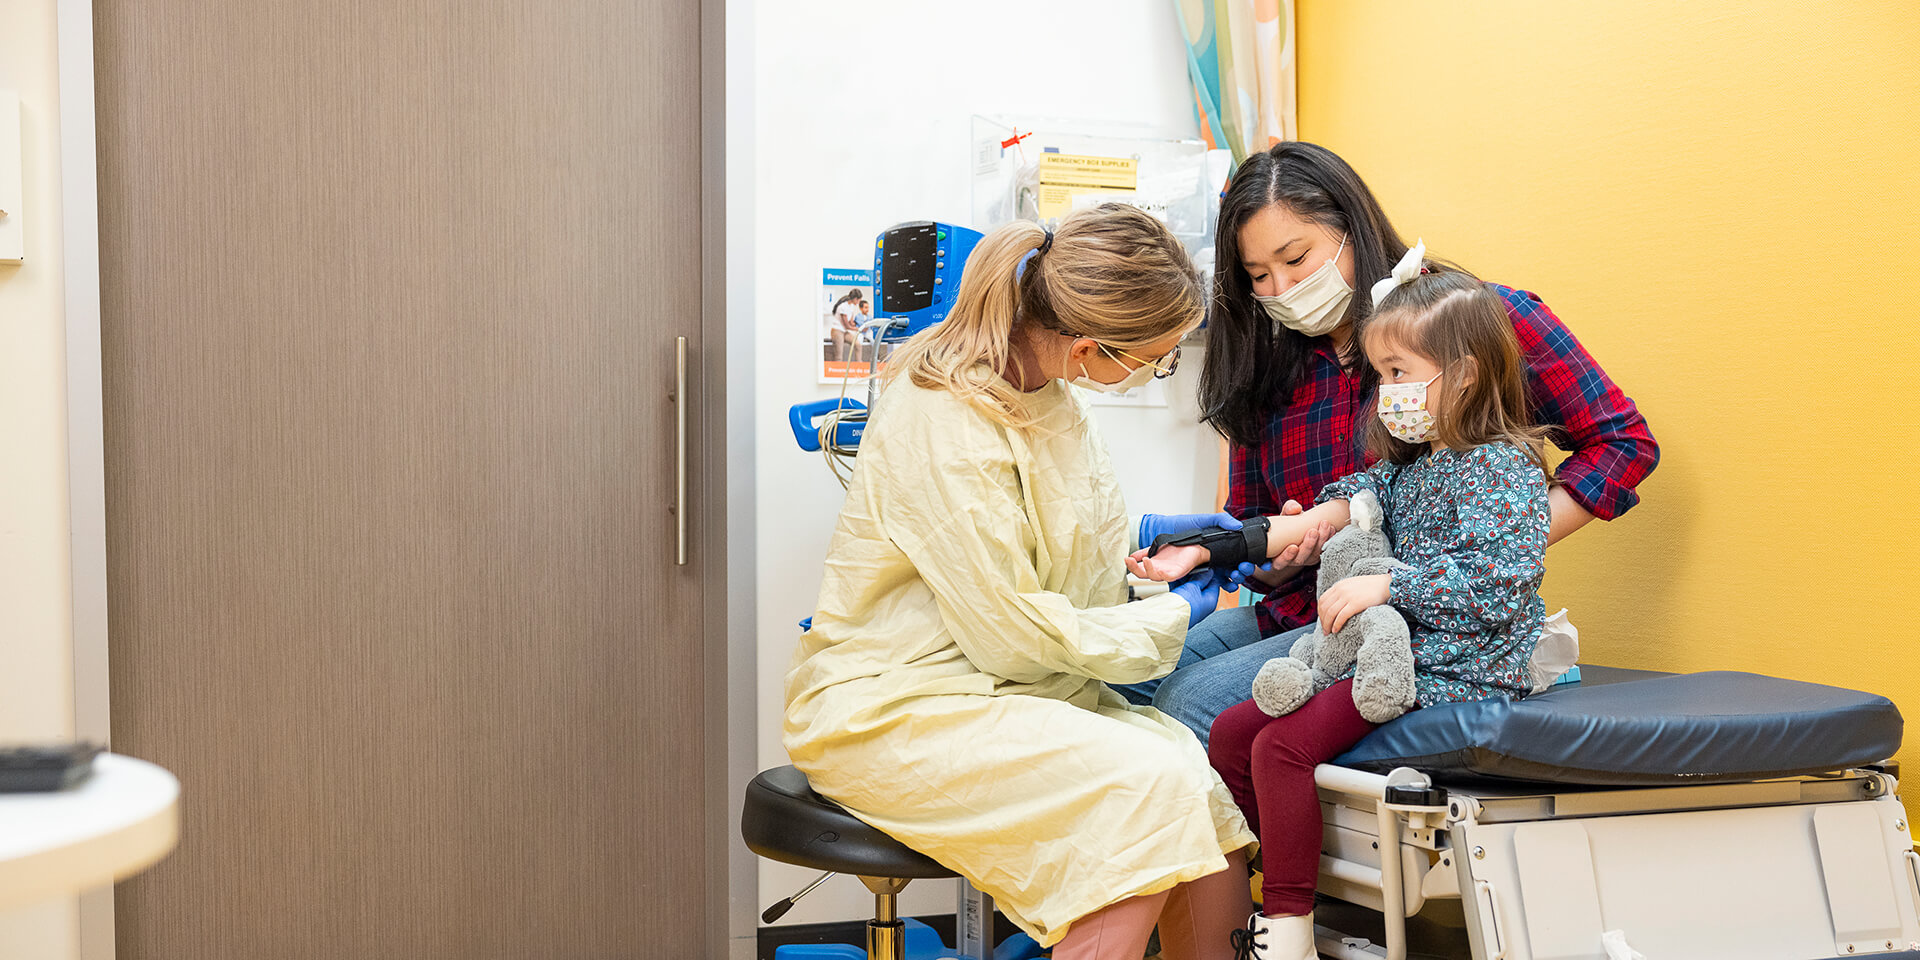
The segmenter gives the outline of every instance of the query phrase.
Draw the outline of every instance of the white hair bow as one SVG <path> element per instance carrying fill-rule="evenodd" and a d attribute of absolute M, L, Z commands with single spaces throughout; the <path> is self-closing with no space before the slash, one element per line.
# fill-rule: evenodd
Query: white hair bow
<path fill-rule="evenodd" d="M 1406 253 L 1392 269 L 1389 275 L 1375 283 L 1370 290 L 1371 303 L 1377 306 L 1385 295 L 1397 287 L 1411 282 L 1420 275 L 1426 249 L 1422 238 Z"/>

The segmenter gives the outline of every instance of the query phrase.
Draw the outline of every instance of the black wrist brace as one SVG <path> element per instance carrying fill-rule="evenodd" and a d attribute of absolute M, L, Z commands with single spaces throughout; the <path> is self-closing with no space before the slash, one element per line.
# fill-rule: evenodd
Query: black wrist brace
<path fill-rule="evenodd" d="M 1229 530 L 1215 525 L 1179 534 L 1164 534 L 1154 539 L 1148 553 L 1149 558 L 1165 546 L 1203 546 L 1211 553 L 1207 567 L 1222 570 L 1232 570 L 1242 562 L 1262 563 L 1269 559 L 1267 548 L 1269 521 L 1265 516 L 1249 519 L 1240 530 Z"/>

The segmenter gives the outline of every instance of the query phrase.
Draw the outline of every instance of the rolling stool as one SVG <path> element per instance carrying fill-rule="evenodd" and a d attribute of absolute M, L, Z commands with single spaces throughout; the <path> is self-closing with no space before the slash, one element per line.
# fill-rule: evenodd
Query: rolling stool
<path fill-rule="evenodd" d="M 897 915 L 896 895 L 913 879 L 948 879 L 959 875 L 904 845 L 812 790 L 804 774 L 790 765 L 762 771 L 746 788 L 741 827 L 742 836 L 751 851 L 769 859 L 827 872 L 799 892 L 768 909 L 761 918 L 769 924 L 834 873 L 855 875 L 876 897 L 875 917 L 866 923 L 866 953 L 868 960 L 901 960 L 905 955 L 905 924 Z M 992 900 L 963 881 L 956 919 L 961 956 L 991 957 Z"/>

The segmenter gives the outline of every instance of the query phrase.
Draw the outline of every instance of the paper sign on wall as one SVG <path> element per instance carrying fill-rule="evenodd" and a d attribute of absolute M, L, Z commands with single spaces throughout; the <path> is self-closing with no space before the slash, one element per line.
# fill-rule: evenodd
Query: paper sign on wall
<path fill-rule="evenodd" d="M 821 384 L 848 379 L 864 379 L 877 369 L 874 364 L 875 344 L 858 336 L 860 328 L 872 320 L 874 295 L 873 275 L 871 268 L 824 268 L 815 326 L 820 332 L 816 344 L 817 368 Z M 877 346 L 880 361 L 877 368 L 884 371 L 886 359 L 896 345 L 883 342 Z"/>
<path fill-rule="evenodd" d="M 1091 194 L 1108 194 L 1118 198 L 1133 194 L 1138 184 L 1138 162 L 1136 158 L 1108 157 L 1045 153 L 1037 161 L 1037 213 L 1042 220 L 1062 217 L 1075 208 L 1075 198 Z"/>

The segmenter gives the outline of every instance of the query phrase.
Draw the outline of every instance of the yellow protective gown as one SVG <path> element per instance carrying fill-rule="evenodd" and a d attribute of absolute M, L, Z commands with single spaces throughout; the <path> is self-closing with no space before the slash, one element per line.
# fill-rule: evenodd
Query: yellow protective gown
<path fill-rule="evenodd" d="M 898 380 L 888 388 L 862 444 L 852 485 L 832 540 L 817 612 L 786 679 L 785 747 L 817 791 L 991 893 L 1005 914 L 1044 945 L 1056 943 L 1074 920 L 1128 897 L 1154 893 L 1225 868 L 1224 854 L 1254 842 L 1247 825 L 1192 732 L 1154 709 L 1132 706 L 1105 685 L 1163 677 L 1178 662 L 1189 617 L 1187 602 L 1170 595 L 1126 603 L 1127 518 L 1110 462 L 1082 403 L 1057 379 L 1024 399 L 1038 425 L 1025 431 L 1005 428 L 954 395 Z"/>

